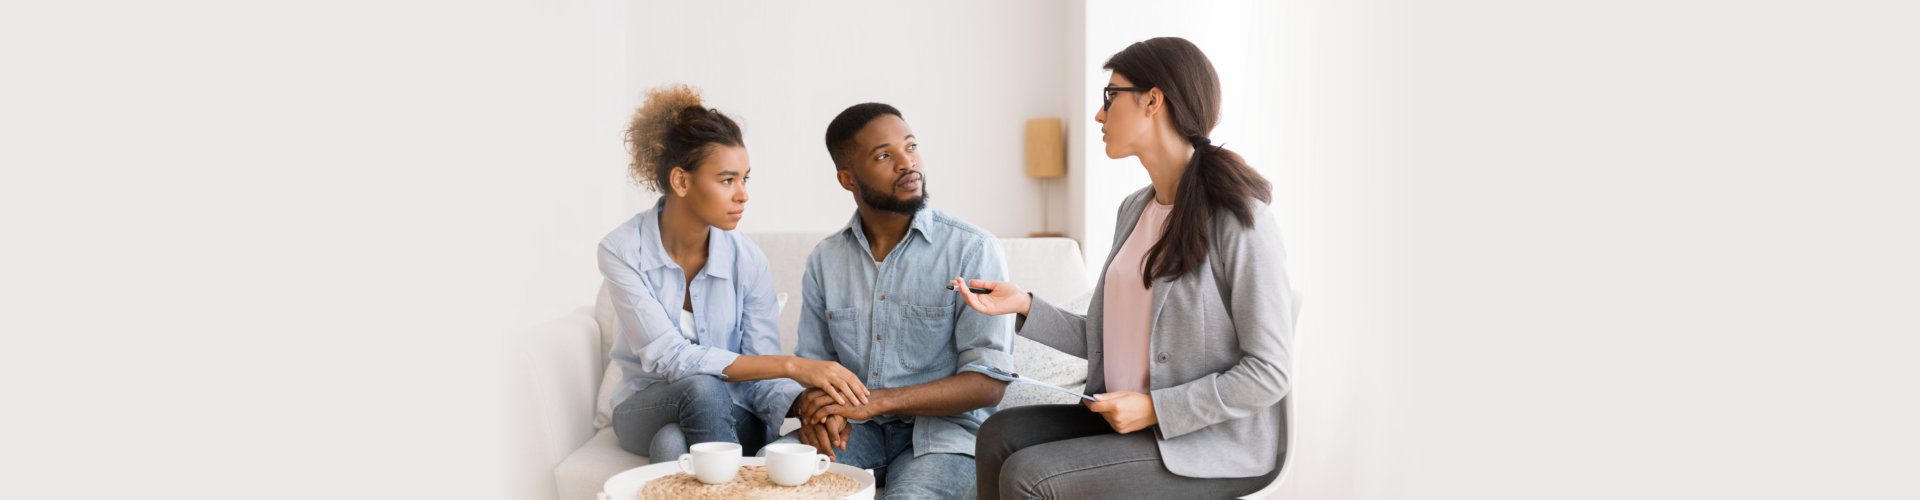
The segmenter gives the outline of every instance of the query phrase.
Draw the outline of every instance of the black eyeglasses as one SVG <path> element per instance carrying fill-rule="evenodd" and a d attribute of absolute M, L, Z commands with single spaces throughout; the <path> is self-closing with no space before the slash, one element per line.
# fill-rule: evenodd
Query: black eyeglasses
<path fill-rule="evenodd" d="M 1151 89 L 1151 87 L 1109 87 L 1102 87 L 1103 106 L 1102 107 L 1103 111 L 1110 109 L 1112 100 L 1118 92 L 1129 91 L 1146 91 Z"/>

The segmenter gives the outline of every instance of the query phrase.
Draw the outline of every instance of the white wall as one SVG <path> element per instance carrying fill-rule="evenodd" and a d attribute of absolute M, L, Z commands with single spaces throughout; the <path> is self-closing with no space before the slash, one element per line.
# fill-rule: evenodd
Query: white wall
<path fill-rule="evenodd" d="M 1396 6 L 1381 2 L 1347 1 L 1260 2 L 1256 9 L 1279 12 L 1273 24 L 1256 29 L 1255 43 L 1271 72 L 1255 78 L 1261 82 L 1249 100 L 1276 99 L 1254 109 L 1273 117 L 1253 124 L 1271 127 L 1273 161 L 1253 163 L 1274 182 L 1275 205 L 1285 233 L 1291 277 L 1304 302 L 1296 339 L 1297 467 L 1285 498 L 1322 499 L 1428 498 L 1401 480 L 1419 463 L 1409 453 L 1408 399 L 1415 372 L 1407 368 L 1407 337 L 1418 331 L 1397 312 L 1411 304 L 1404 265 L 1406 220 L 1404 193 L 1405 160 L 1396 146 L 1404 137 L 1399 119 L 1398 73 L 1405 60 L 1398 52 Z"/>
<path fill-rule="evenodd" d="M 672 81 L 703 87 L 709 103 L 742 121 L 754 167 L 749 214 L 740 227 L 750 231 L 825 231 L 844 225 L 853 208 L 852 195 L 837 187 L 822 142 L 826 123 L 845 106 L 872 100 L 899 106 L 921 137 L 934 204 L 1002 236 L 1019 237 L 1042 230 L 1044 198 L 1066 192 L 1063 181 L 1049 185 L 1024 176 L 1024 120 L 1034 117 L 1067 117 L 1060 96 L 1066 69 L 1065 3 L 982 2 L 896 5 L 876 1 L 825 6 L 769 2 L 670 2 L 578 0 L 529 6 L 502 60 L 517 70 L 506 82 L 520 98 L 502 102 L 512 115 L 503 122 L 519 147 L 507 148 L 505 161 L 530 167 L 511 171 L 516 188 L 505 200 L 530 253 L 525 266 L 512 267 L 517 292 L 512 307 L 528 324 L 589 303 L 600 279 L 591 256 L 594 245 L 609 229 L 651 205 L 656 195 L 628 181 L 622 133 L 644 90 Z M 1054 200 L 1053 230 L 1063 230 L 1069 204 Z M 872 20 L 876 15 L 915 27 L 904 32 Z M 1012 28 L 1007 36 L 971 36 L 1004 27 Z M 904 33 L 911 33 L 911 40 L 879 43 Z"/>
<path fill-rule="evenodd" d="M 1260 29 L 1278 21 L 1273 8 L 1245 0 L 1209 0 L 1184 3 L 1170 10 L 1165 2 L 1145 0 L 1087 2 L 1084 24 L 1084 58 L 1081 62 L 1083 85 L 1072 97 L 1084 107 L 1075 118 L 1073 155 L 1080 157 L 1083 198 L 1076 208 L 1085 213 L 1075 230 L 1092 260 L 1102 260 L 1111 248 L 1115 214 L 1122 198 L 1151 182 L 1137 159 L 1110 159 L 1105 156 L 1098 123 L 1092 119 L 1101 102 L 1096 89 L 1105 85 L 1110 72 L 1100 69 L 1107 59 L 1132 43 L 1159 36 L 1178 36 L 1193 42 L 1209 57 L 1221 79 L 1224 111 L 1211 139 L 1241 154 L 1248 162 L 1270 178 L 1279 170 L 1273 152 L 1277 150 L 1270 96 L 1260 90 L 1272 88 L 1273 59 L 1253 57 L 1261 50 L 1251 43 Z"/>
<path fill-rule="evenodd" d="M 1402 3 L 1401 110 L 1411 222 L 1401 256 L 1412 266 L 1399 287 L 1423 299 L 1402 311 L 1419 329 L 1405 335 L 1407 369 L 1421 373 L 1402 418 L 1418 426 L 1406 449 L 1423 459 L 1402 484 L 1423 496 L 1467 498 L 1920 498 L 1911 473 L 1920 467 L 1920 406 L 1914 397 L 1920 296 L 1919 149 L 1920 71 L 1914 63 L 1920 7 L 1909 1 L 1774 2 L 1629 0 L 1603 3 L 1469 0 Z"/>
<path fill-rule="evenodd" d="M 530 3 L 516 10 L 508 51 L 498 55 L 513 74 L 505 79 L 514 98 L 504 101 L 503 125 L 510 145 L 499 160 L 509 165 L 502 177 L 513 187 L 501 202 L 508 218 L 492 222 L 499 231 L 513 236 L 520 261 L 497 263 L 486 271 L 513 285 L 505 291 L 515 312 L 512 331 L 555 318 L 572 309 L 590 304 L 601 282 L 594 257 L 596 243 L 612 227 L 625 219 L 619 187 L 627 177 L 616 167 L 627 161 L 618 141 L 628 115 L 626 94 L 627 4 L 624 0 L 567 0 Z M 501 497 L 535 499 L 552 497 L 554 490 L 550 466 L 564 458 L 567 451 L 552 450 L 537 442 L 532 407 L 538 401 L 516 363 L 503 391 L 515 397 L 504 412 L 514 427 L 508 449 L 514 462 L 505 477 L 518 488 Z M 527 346 L 511 343 L 507 348 L 515 353 Z"/>
<path fill-rule="evenodd" d="M 753 169 L 748 212 L 740 227 L 748 231 L 825 231 L 844 226 L 854 210 L 853 195 L 839 188 L 823 143 L 826 124 L 845 107 L 862 102 L 885 102 L 900 109 L 920 139 L 932 204 L 1003 237 L 1020 237 L 1042 230 L 1043 183 L 1025 176 L 1024 146 L 1025 119 L 1066 116 L 1068 102 L 1059 99 L 1067 68 L 1067 3 L 998 0 L 959 2 L 723 2 L 633 1 L 627 59 L 629 110 L 638 105 L 642 90 L 668 83 L 683 82 L 704 89 L 708 104 L 742 121 Z M 627 213 L 645 209 L 656 196 L 630 184 L 621 186 Z M 609 130 L 605 147 L 619 147 L 617 130 Z"/>
<path fill-rule="evenodd" d="M 529 24 L 539 14 L 518 4 L 385 2 L 290 4 L 191 1 L 165 4 L 123 3 L 0 5 L 0 52 L 9 69 L 0 126 L 9 140 L 0 150 L 0 227 L 7 228 L 0 273 L 0 388 L 11 410 L 0 430 L 1 497 L 292 498 L 527 498 L 509 442 L 526 432 L 508 422 L 505 332 L 531 323 L 516 299 L 535 294 L 520 279 L 543 271 L 536 225 L 570 223 L 551 213 L 516 214 L 518 181 L 538 174 L 510 158 L 547 158 L 515 150 L 554 146 L 551 136 L 515 137 L 516 103 L 556 100 L 544 83 L 515 89 L 525 61 L 510 54 L 521 34 L 558 32 L 559 26 Z"/>
<path fill-rule="evenodd" d="M 516 230 L 531 253 L 525 266 L 515 266 L 518 297 L 514 303 L 528 324 L 556 317 L 573 308 L 590 304 L 601 280 L 594 257 L 596 245 L 605 233 L 628 217 L 619 187 L 627 184 L 622 166 L 628 161 L 619 141 L 631 109 L 626 98 L 627 4 L 624 0 L 568 0 L 530 4 L 517 26 L 510 51 L 500 56 L 517 70 L 508 82 L 517 98 L 505 102 L 510 119 L 504 121 L 515 145 L 504 159 L 519 168 L 511 169 L 513 192 L 502 202 L 512 207 Z"/>

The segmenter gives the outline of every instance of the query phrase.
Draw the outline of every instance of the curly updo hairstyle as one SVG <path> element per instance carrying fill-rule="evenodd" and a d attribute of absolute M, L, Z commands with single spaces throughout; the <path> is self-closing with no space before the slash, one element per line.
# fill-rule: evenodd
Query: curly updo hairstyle
<path fill-rule="evenodd" d="M 690 172 L 718 147 L 739 147 L 744 145 L 740 128 L 734 120 L 715 109 L 704 107 L 698 90 L 684 84 L 671 84 L 646 91 L 646 102 L 636 111 L 625 134 L 625 142 L 631 157 L 628 173 L 636 183 L 662 194 L 670 193 L 671 170 L 680 166 Z"/>

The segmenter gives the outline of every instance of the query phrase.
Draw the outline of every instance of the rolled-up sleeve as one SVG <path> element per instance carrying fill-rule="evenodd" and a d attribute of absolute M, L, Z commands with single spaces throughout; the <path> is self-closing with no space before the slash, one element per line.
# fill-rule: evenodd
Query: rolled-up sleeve
<path fill-rule="evenodd" d="M 744 291 L 743 305 L 738 322 L 740 326 L 741 355 L 780 355 L 782 350 L 777 324 L 779 309 L 776 292 L 771 282 L 771 275 L 765 257 L 756 253 L 741 253 L 744 271 L 736 277 Z M 777 429 L 803 388 L 796 382 L 786 377 L 745 382 L 746 404 L 766 422 Z"/>
<path fill-rule="evenodd" d="M 610 291 L 618 325 L 618 333 L 625 342 L 616 342 L 609 355 L 635 362 L 640 370 L 674 381 L 692 375 L 709 375 L 725 379 L 724 371 L 740 355 L 726 350 L 689 343 L 669 318 L 667 309 L 655 295 L 653 284 L 636 267 L 603 243 L 599 249 L 599 268 L 604 278 L 611 284 Z"/>
<path fill-rule="evenodd" d="M 959 353 L 958 360 L 959 371 L 975 371 L 1000 380 L 1005 378 L 966 365 L 975 364 L 997 368 L 1010 372 L 1017 372 L 1011 352 L 1013 348 L 1013 315 L 987 316 L 966 305 L 958 293 L 953 295 L 956 313 L 954 335 L 955 349 Z M 960 264 L 964 276 L 968 279 L 981 279 L 991 281 L 1006 281 L 1008 273 L 1003 251 L 998 241 L 991 238 L 982 238 L 965 252 Z"/>

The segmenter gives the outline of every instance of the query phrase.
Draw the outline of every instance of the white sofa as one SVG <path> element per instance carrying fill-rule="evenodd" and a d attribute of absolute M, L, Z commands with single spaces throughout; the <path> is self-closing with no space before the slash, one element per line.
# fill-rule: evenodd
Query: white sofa
<path fill-rule="evenodd" d="M 593 307 L 585 307 L 524 332 L 520 346 L 530 393 L 526 399 L 536 444 L 528 461 L 550 468 L 556 498 L 563 500 L 593 500 L 604 481 L 619 472 L 648 464 L 648 458 L 622 450 L 606 420 L 608 390 L 604 387 L 619 376 L 609 372 L 609 352 L 615 325 L 604 287 Z M 1006 252 L 1010 279 L 1042 298 L 1084 313 L 1092 283 L 1077 243 L 1066 238 L 1010 238 L 1001 240 Z M 748 235 L 768 257 L 775 287 L 782 296 L 796 298 L 806 256 L 829 233 L 763 233 Z M 1075 390 L 1085 385 L 1085 362 L 1024 338 L 1016 337 L 1015 354 L 1017 372 Z M 1017 384 L 1009 388 L 1001 407 L 1042 403 L 1072 403 L 1073 396 Z M 797 332 L 798 300 L 786 300 L 779 321 L 784 353 L 792 354 Z M 797 421 L 788 418 L 783 433 L 797 427 Z"/>

